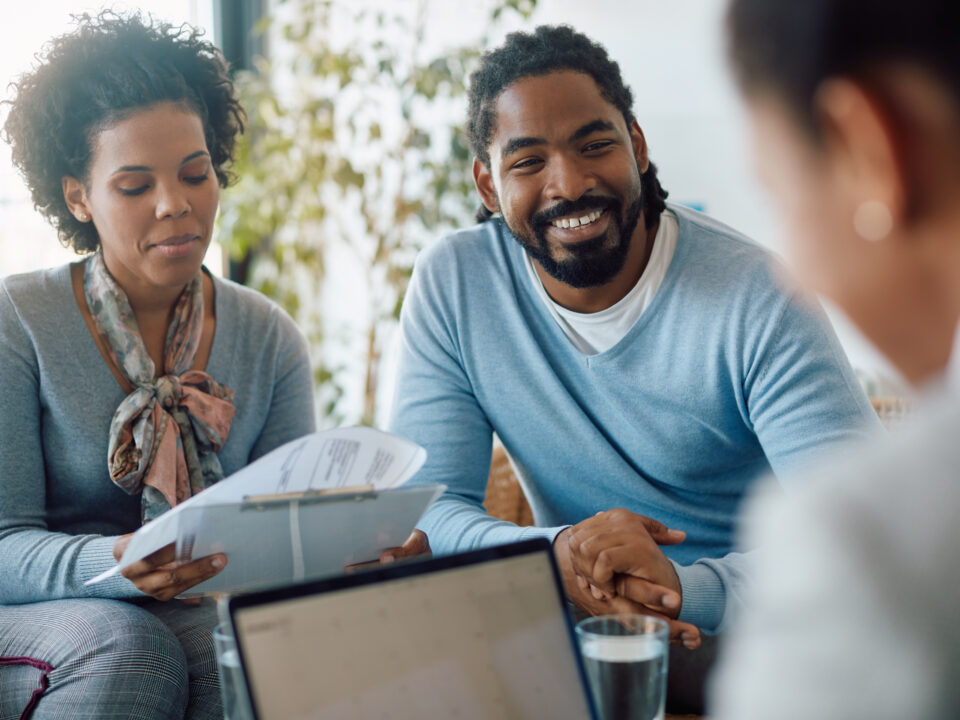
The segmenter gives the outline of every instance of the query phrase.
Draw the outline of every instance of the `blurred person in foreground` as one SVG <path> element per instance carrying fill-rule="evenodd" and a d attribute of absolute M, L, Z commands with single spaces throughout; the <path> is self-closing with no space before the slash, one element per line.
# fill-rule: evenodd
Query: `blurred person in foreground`
<path fill-rule="evenodd" d="M 730 52 L 751 115 L 758 168 L 783 213 L 797 277 L 803 285 L 834 300 L 912 383 L 926 402 L 914 423 L 857 460 L 838 462 L 790 498 L 758 498 L 745 530 L 749 545 L 762 544 L 766 556 L 715 679 L 712 712 L 719 718 L 943 718 L 960 716 L 960 401 L 960 124 L 960 5 L 954 0 L 777 0 L 733 0 L 729 14 Z"/>

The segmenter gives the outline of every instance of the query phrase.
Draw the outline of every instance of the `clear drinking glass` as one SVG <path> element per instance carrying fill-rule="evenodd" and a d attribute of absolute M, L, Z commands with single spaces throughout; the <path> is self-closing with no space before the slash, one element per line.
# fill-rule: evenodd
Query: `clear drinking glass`
<path fill-rule="evenodd" d="M 224 720 L 253 720 L 253 715 L 249 703 L 245 683 L 233 634 L 229 624 L 224 622 L 217 625 L 213 630 L 213 636 L 220 678 L 221 693 L 224 715 Z"/>
<path fill-rule="evenodd" d="M 661 619 L 643 615 L 618 614 L 593 617 L 577 623 L 576 629 L 584 665 L 595 706 L 601 720 L 664 720 L 669 632 L 667 623 Z"/>

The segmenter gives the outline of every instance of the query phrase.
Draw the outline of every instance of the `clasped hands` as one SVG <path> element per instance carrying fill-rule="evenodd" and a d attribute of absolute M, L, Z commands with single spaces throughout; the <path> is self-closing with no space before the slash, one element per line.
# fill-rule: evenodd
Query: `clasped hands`
<path fill-rule="evenodd" d="M 601 512 L 560 533 L 555 540 L 554 547 L 567 591 L 574 603 L 593 615 L 615 613 L 643 613 L 664 618 L 669 622 L 671 642 L 692 649 L 700 646 L 700 631 L 693 625 L 676 620 L 682 604 L 682 590 L 674 566 L 658 546 L 678 544 L 685 539 L 685 532 L 670 529 L 655 520 L 620 508 Z"/>

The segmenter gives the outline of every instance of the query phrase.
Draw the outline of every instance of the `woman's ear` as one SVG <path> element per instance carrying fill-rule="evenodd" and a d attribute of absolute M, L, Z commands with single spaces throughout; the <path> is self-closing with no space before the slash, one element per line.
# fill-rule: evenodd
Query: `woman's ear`
<path fill-rule="evenodd" d="M 81 222 L 87 222 L 91 220 L 91 215 L 88 206 L 85 189 L 82 182 L 71 176 L 63 176 L 61 182 L 64 199 L 70 212 Z"/>
<path fill-rule="evenodd" d="M 861 235 L 871 235 L 867 239 L 878 240 L 905 221 L 908 207 L 909 182 L 904 161 L 904 149 L 893 119 L 878 98 L 861 85 L 846 79 L 830 79 L 821 85 L 814 98 L 814 109 L 829 160 L 829 165 L 835 176 L 837 190 L 846 196 L 840 199 L 849 206 L 854 224 Z"/>
<path fill-rule="evenodd" d="M 499 203 L 491 172 L 487 165 L 482 162 L 477 158 L 474 158 L 472 171 L 476 188 L 481 198 L 483 205 L 492 213 L 497 213 L 499 210 Z"/>

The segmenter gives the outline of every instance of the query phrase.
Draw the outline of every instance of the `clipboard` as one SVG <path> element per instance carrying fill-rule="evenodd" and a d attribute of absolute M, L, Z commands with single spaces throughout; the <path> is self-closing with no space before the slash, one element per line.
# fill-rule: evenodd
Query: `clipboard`
<path fill-rule="evenodd" d="M 213 578 L 189 589 L 189 595 L 252 589 L 342 572 L 344 566 L 376 559 L 383 549 L 401 545 L 432 501 L 442 493 L 446 486 L 405 486 L 426 460 L 426 450 L 402 437 L 367 427 L 347 427 L 316 432 L 288 442 L 212 486 L 182 502 L 134 532 L 118 564 L 83 583 L 91 586 L 118 574 L 125 567 L 174 542 L 177 560 L 182 562 L 219 552 L 227 554 L 227 566 Z"/>
<path fill-rule="evenodd" d="M 443 485 L 415 485 L 382 490 L 367 487 L 249 496 L 239 503 L 198 506 L 181 513 L 178 519 L 176 554 L 179 561 L 187 561 L 220 552 L 227 554 L 227 565 L 217 575 L 189 589 L 181 598 L 211 593 L 244 591 L 341 574 L 345 566 L 376 560 L 384 549 L 402 545 L 428 507 L 447 487 Z"/>

